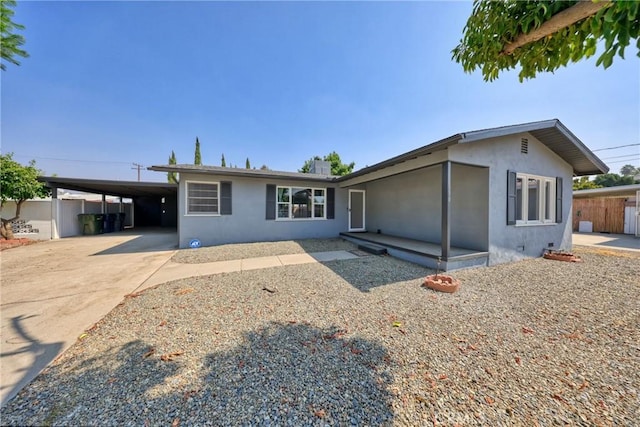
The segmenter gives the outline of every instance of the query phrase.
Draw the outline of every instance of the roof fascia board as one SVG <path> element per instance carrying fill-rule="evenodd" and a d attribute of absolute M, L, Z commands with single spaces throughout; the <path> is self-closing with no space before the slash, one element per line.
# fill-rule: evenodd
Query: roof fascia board
<path fill-rule="evenodd" d="M 443 150 L 458 143 L 464 134 L 456 134 L 449 137 L 433 143 L 400 155 L 359 170 L 348 175 L 343 176 L 336 179 L 337 182 L 341 182 L 372 173 L 385 168 L 423 156 L 430 154 L 434 152 Z"/>
<path fill-rule="evenodd" d="M 191 169 L 176 167 L 152 166 L 147 169 L 154 171 L 167 172 L 175 172 L 185 174 L 216 175 L 220 176 L 243 177 L 258 179 L 285 180 L 323 182 L 334 182 L 336 177 L 330 176 L 323 177 L 311 174 L 287 175 L 260 173 L 260 174 L 231 169 L 229 171 L 198 169 Z"/>
<path fill-rule="evenodd" d="M 637 191 L 640 191 L 640 184 L 633 184 L 629 185 L 598 188 L 594 189 L 574 190 L 573 193 L 574 198 L 587 198 L 591 196 L 601 197 L 618 195 L 618 197 L 633 196 L 635 195 Z"/>

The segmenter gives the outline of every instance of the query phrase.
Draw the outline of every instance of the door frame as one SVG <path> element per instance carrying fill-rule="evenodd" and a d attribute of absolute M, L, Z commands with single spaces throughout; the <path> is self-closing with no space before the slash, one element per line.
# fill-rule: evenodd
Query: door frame
<path fill-rule="evenodd" d="M 365 221 L 366 217 L 366 190 L 353 190 L 349 189 L 348 211 L 349 215 L 348 216 L 348 231 L 351 232 L 362 231 L 366 231 L 366 225 Z M 362 228 L 352 228 L 352 195 L 355 193 L 362 193 Z"/>

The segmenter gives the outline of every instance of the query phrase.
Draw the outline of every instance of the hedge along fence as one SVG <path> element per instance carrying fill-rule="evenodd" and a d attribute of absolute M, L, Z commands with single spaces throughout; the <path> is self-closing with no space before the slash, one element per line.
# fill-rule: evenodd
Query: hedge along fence
<path fill-rule="evenodd" d="M 590 198 L 586 199 L 573 199 L 573 230 L 577 232 L 580 221 L 589 221 L 593 223 L 593 232 L 605 232 L 621 234 L 624 232 L 624 220 L 625 198 Z"/>

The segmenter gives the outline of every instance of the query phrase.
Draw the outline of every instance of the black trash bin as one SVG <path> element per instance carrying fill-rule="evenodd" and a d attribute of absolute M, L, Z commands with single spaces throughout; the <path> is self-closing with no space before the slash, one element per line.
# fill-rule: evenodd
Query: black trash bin
<path fill-rule="evenodd" d="M 122 231 L 124 231 L 125 224 L 125 220 L 126 214 L 123 212 L 117 214 L 119 222 L 119 228 L 117 228 L 117 230 Z M 118 221 L 115 223 L 118 224 Z"/>
<path fill-rule="evenodd" d="M 105 214 L 104 227 L 104 232 L 106 233 L 110 233 L 114 231 L 115 222 L 116 220 L 117 214 L 108 213 L 110 214 Z"/>

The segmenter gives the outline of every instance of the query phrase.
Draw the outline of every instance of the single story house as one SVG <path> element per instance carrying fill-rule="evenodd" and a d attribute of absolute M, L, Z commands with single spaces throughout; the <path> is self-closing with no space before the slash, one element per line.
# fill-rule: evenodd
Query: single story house
<path fill-rule="evenodd" d="M 149 170 L 179 173 L 178 204 L 178 227 L 179 247 L 186 248 L 195 238 L 204 245 L 313 238 L 341 237 L 358 242 L 369 242 L 387 248 L 390 254 L 431 267 L 439 264 L 445 270 L 480 265 L 491 265 L 529 257 L 538 257 L 547 249 L 571 249 L 572 176 L 607 173 L 608 167 L 557 119 L 459 133 L 344 176 L 330 176 L 326 163 L 316 163 L 314 173 L 300 173 L 189 165 L 153 165 Z"/>

